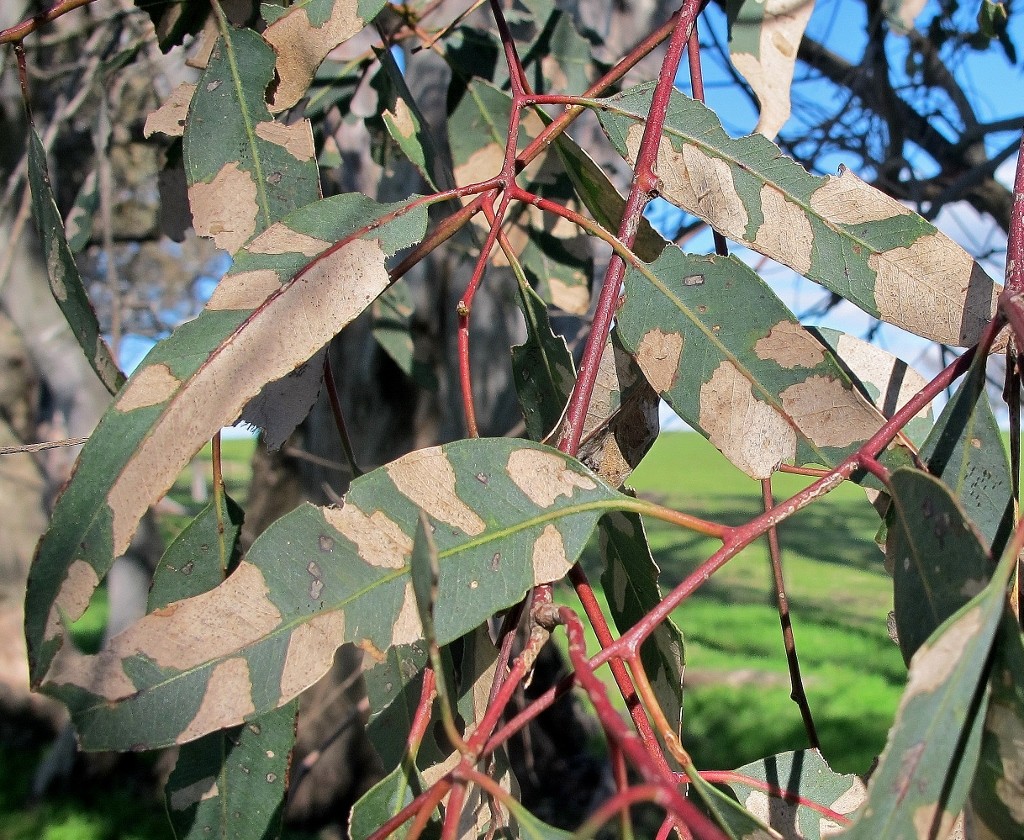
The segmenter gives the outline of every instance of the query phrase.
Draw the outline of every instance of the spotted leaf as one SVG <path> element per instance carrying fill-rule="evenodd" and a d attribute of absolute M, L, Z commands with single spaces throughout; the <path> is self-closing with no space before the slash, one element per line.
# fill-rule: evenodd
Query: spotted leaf
<path fill-rule="evenodd" d="M 839 176 L 813 177 L 761 135 L 734 139 L 725 134 L 716 115 L 701 104 L 673 90 L 656 163 L 663 198 L 701 218 L 728 237 L 791 268 L 849 300 L 869 314 L 924 337 L 959 346 L 974 345 L 993 314 L 1001 287 L 958 245 L 905 206 L 843 169 Z M 631 163 L 635 162 L 654 88 L 647 83 L 600 102 L 598 117 L 617 150 Z"/>

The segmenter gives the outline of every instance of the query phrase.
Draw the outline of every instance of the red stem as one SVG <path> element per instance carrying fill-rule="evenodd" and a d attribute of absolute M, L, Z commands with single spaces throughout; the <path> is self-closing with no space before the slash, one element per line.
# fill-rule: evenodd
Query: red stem
<path fill-rule="evenodd" d="M 1022 137 L 1021 148 L 1018 157 L 1013 193 L 1013 203 L 1008 235 L 1005 286 L 1007 293 L 1012 294 L 1024 293 L 1024 137 Z"/>
<path fill-rule="evenodd" d="M 847 817 L 825 806 L 798 794 L 760 780 L 731 771 L 706 771 L 699 774 L 706 781 L 712 784 L 739 784 L 757 789 L 790 803 L 796 804 L 813 810 L 829 820 L 843 826 L 851 825 L 852 821 Z"/>
<path fill-rule="evenodd" d="M 45 12 L 34 16 L 6 29 L 0 31 L 0 43 L 18 42 L 44 25 L 53 21 L 65 14 L 73 10 L 89 4 L 94 0 L 62 0 Z"/>

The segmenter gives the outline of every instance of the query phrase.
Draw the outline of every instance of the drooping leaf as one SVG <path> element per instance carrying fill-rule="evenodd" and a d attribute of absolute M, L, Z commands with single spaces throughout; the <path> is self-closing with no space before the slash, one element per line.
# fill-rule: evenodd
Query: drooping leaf
<path fill-rule="evenodd" d="M 372 306 L 372 333 L 378 343 L 405 374 L 422 387 L 431 390 L 436 390 L 438 383 L 436 375 L 428 360 L 419 357 L 413 333 L 414 304 L 407 285 L 400 280 L 392 285 L 375 300 Z"/>
<path fill-rule="evenodd" d="M 901 469 L 893 473 L 890 484 L 893 510 L 886 548 L 887 562 L 891 567 L 894 580 L 894 613 L 900 648 L 906 663 L 935 629 L 985 587 L 992 572 L 991 563 L 976 531 L 950 491 L 941 481 L 920 471 Z"/>
<path fill-rule="evenodd" d="M 275 121 L 267 108 L 265 94 L 274 74 L 274 52 L 254 31 L 227 29 L 225 36 L 218 41 L 191 99 L 183 140 L 183 148 L 189 201 L 197 234 L 211 237 L 218 247 L 234 255 L 246 241 L 292 211 L 316 201 L 321 196 L 310 121 L 304 119 L 288 125 Z"/>
<path fill-rule="evenodd" d="M 651 553 L 641 518 L 637 514 L 617 512 L 604 517 L 600 525 L 600 545 L 605 564 L 601 580 L 615 624 L 621 634 L 626 632 L 661 601 L 662 595 L 658 582 L 660 571 Z M 676 735 L 680 735 L 683 712 L 683 672 L 685 661 L 683 633 L 670 618 L 659 625 L 648 639 L 643 642 L 640 652 L 645 671 L 668 722 L 676 726 Z"/>
<path fill-rule="evenodd" d="M 94 217 L 99 207 L 100 199 L 98 183 L 95 169 L 86 176 L 73 205 L 65 220 L 65 230 L 67 237 L 68 246 L 72 253 L 80 253 L 86 246 L 92 237 Z"/>
<path fill-rule="evenodd" d="M 993 314 L 1001 287 L 958 245 L 908 208 L 845 170 L 838 176 L 820 177 L 809 174 L 759 134 L 734 140 L 725 134 L 716 115 L 701 104 L 673 90 L 657 160 L 662 197 L 701 218 L 728 237 L 791 268 L 840 295 L 872 315 L 914 333 L 960 347 L 974 344 Z M 654 86 L 646 83 L 600 102 L 598 117 L 616 149 L 631 163 L 635 162 Z"/>
<path fill-rule="evenodd" d="M 781 462 L 833 466 L 851 454 L 883 425 L 880 413 L 854 387 L 826 347 L 804 328 L 759 277 L 736 257 L 694 256 L 668 246 L 653 265 L 630 264 L 625 277 L 626 300 L 618 312 L 616 330 L 651 384 L 678 414 L 719 448 L 736 466 L 755 478 L 766 478 Z M 739 312 L 745 318 L 741 330 L 734 325 Z"/>
<path fill-rule="evenodd" d="M 951 490 L 980 533 L 984 545 L 994 555 L 1000 555 L 1013 527 L 1014 503 L 1010 465 L 1001 433 L 987 394 L 984 360 L 979 360 L 970 370 L 944 408 L 930 435 L 922 447 L 920 455 L 931 473 L 939 477 Z"/>
<path fill-rule="evenodd" d="M 384 257 L 415 242 L 425 231 L 426 213 L 422 207 L 397 216 L 403 206 L 381 206 L 361 196 L 342 195 L 308 206 L 267 230 L 237 256 L 233 268 L 216 289 L 203 313 L 152 349 L 84 447 L 74 477 L 56 504 L 51 524 L 31 569 L 26 605 L 26 631 L 35 680 L 43 677 L 64 637 L 61 622 L 77 620 L 115 557 L 124 551 L 145 509 L 161 497 L 197 450 L 223 426 L 234 422 L 245 404 L 268 382 L 275 381 L 306 360 L 367 306 L 388 283 Z"/>
<path fill-rule="evenodd" d="M 817 750 L 801 750 L 779 754 L 753 762 L 735 770 L 736 778 L 722 785 L 743 807 L 763 821 L 787 840 L 817 840 L 835 835 L 843 826 L 823 813 L 822 808 L 842 816 L 849 816 L 864 802 L 865 786 L 857 776 L 836 774 Z"/>
<path fill-rule="evenodd" d="M 42 244 L 50 288 L 75 337 L 103 385 L 114 395 L 126 380 L 101 334 L 96 315 L 89 300 L 71 249 L 66 238 L 63 222 L 55 202 L 47 167 L 45 151 L 34 128 L 30 127 L 28 141 L 28 174 L 32 197 L 31 206 Z"/>
<path fill-rule="evenodd" d="M 342 508 L 301 507 L 267 529 L 225 583 L 210 592 L 148 615 L 116 637 L 95 656 L 84 656 L 66 645 L 55 655 L 44 687 L 71 708 L 84 747 L 91 749 L 181 743 L 251 718 L 285 703 L 329 670 L 336 648 L 346 640 L 377 651 L 423 638 L 409 574 L 414 529 L 421 509 L 431 518 L 441 568 L 434 622 L 439 644 L 446 644 L 482 624 L 490 614 L 519 602 L 530 587 L 562 577 L 578 556 L 602 514 L 629 504 L 576 461 L 543 445 L 507 439 L 474 439 L 413 453 L 354 481 Z"/>
<path fill-rule="evenodd" d="M 980 824 L 971 837 L 1003 838 L 1024 836 L 1024 704 L 1024 642 L 1019 625 L 1012 613 L 1007 610 L 1003 615 L 996 641 L 991 680 L 991 693 L 982 735 L 981 755 L 970 797 L 972 810 L 967 819 Z"/>
<path fill-rule="evenodd" d="M 916 652 L 910 664 L 909 679 L 883 753 L 868 786 L 868 798 L 853 827 L 843 836 L 849 840 L 876 840 L 880 838 L 917 838 L 946 837 L 968 794 L 977 762 L 988 697 L 985 688 L 989 657 L 1006 600 L 1007 583 L 1016 565 L 1016 557 L 1006 554 L 987 586 L 941 625 Z"/>
<path fill-rule="evenodd" d="M 244 725 L 209 735 L 183 746 L 165 788 L 168 815 L 178 840 L 277 840 L 281 835 L 285 796 L 298 702 L 293 701 Z"/>
<path fill-rule="evenodd" d="M 359 32 L 384 7 L 386 0 L 307 0 L 292 5 L 288 12 L 273 20 L 263 33 L 263 37 L 276 54 L 277 83 L 272 96 L 273 111 L 277 113 L 295 105 L 306 92 L 318 67 L 330 51 Z"/>
<path fill-rule="evenodd" d="M 526 283 L 519 283 L 518 301 L 526 322 L 527 336 L 525 344 L 512 346 L 512 373 L 521 408 L 525 419 L 527 436 L 534 440 L 541 440 L 554 430 L 560 419 L 575 382 L 575 366 L 570 352 L 563 337 L 553 332 L 547 307 L 543 300 Z"/>
<path fill-rule="evenodd" d="M 730 51 L 733 65 L 746 80 L 757 97 L 760 107 L 759 119 L 755 130 L 769 139 L 773 139 L 790 116 L 790 92 L 799 45 L 814 7 L 814 0 L 740 0 L 728 3 L 730 23 Z"/>

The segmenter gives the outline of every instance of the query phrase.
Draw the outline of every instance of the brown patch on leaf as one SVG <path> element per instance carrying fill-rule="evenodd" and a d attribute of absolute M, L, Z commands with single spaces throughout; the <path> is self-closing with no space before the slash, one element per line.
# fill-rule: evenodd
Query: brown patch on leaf
<path fill-rule="evenodd" d="M 358 315 L 388 285 L 389 277 L 384 265 L 385 256 L 377 240 L 355 240 L 312 265 L 307 272 L 272 297 L 209 358 L 184 385 L 116 479 L 107 497 L 113 513 L 113 542 L 115 555 L 124 552 L 139 520 L 150 504 L 162 496 L 204 441 L 237 418 L 246 404 L 268 383 L 280 379 L 309 358 Z"/>
<path fill-rule="evenodd" d="M 456 476 L 453 467 L 440 447 L 430 447 L 410 454 L 386 466 L 385 470 L 399 491 L 425 512 L 434 518 L 460 529 L 468 535 L 477 535 L 485 531 L 486 525 L 475 511 L 459 498 L 456 488 Z"/>
<path fill-rule="evenodd" d="M 813 236 L 809 219 L 805 210 L 785 197 L 782 192 L 772 185 L 766 184 L 762 187 L 760 195 L 764 220 L 755 236 L 754 243 L 763 254 L 786 254 L 786 264 L 801 274 L 806 274 L 811 269 Z"/>
<path fill-rule="evenodd" d="M 854 776 L 851 787 L 847 790 L 829 806 L 830 810 L 845 817 L 851 815 L 866 801 L 867 795 L 866 784 L 859 778 Z M 824 817 L 819 820 L 819 833 L 822 838 L 832 837 L 841 834 L 847 827 Z"/>
<path fill-rule="evenodd" d="M 568 561 L 561 533 L 554 524 L 548 524 L 534 543 L 532 555 L 533 583 L 537 585 L 560 579 L 567 573 L 572 564 Z"/>
<path fill-rule="evenodd" d="M 912 818 L 917 838 L 948 838 L 958 815 L 948 812 L 936 803 L 929 803 L 918 807 L 914 811 Z"/>
<path fill-rule="evenodd" d="M 710 440 L 733 464 L 753 478 L 768 478 L 782 461 L 794 458 L 796 453 L 796 433 L 786 418 L 772 406 L 755 398 L 750 382 L 731 361 L 726 360 L 721 363 L 708 382 L 701 385 L 699 424 Z"/>
<path fill-rule="evenodd" d="M 569 285 L 554 277 L 547 278 L 552 303 L 560 309 L 571 314 L 584 315 L 588 310 L 590 303 L 590 292 L 585 284 L 575 285 Z"/>
<path fill-rule="evenodd" d="M 842 381 L 825 376 L 811 376 L 802 382 L 792 385 L 780 392 L 779 396 L 785 410 L 794 420 L 801 432 L 818 447 L 844 447 L 856 442 L 867 440 L 882 426 L 883 419 L 877 410 L 858 392 L 846 386 Z"/>
<path fill-rule="evenodd" d="M 571 498 L 576 488 L 591 490 L 597 487 L 596 481 L 569 469 L 563 456 L 556 453 L 523 448 L 513 451 L 509 457 L 506 470 L 512 480 L 535 505 L 544 508 L 551 507 L 560 496 Z"/>
<path fill-rule="evenodd" d="M 273 94 L 271 110 L 276 113 L 295 105 L 306 92 L 317 68 L 331 50 L 363 29 L 364 21 L 358 14 L 356 0 L 335 0 L 330 16 L 321 26 L 313 26 L 304 7 L 296 7 L 269 26 L 262 35 L 277 54 L 276 68 L 280 82 Z"/>
<path fill-rule="evenodd" d="M 465 163 L 454 167 L 454 175 L 456 183 L 460 187 L 486 180 L 499 174 L 504 162 L 505 151 L 504 147 L 496 143 L 490 143 L 472 153 Z"/>
<path fill-rule="evenodd" d="M 779 798 L 771 798 L 765 793 L 754 789 L 748 795 L 743 804 L 744 808 L 763 823 L 770 826 L 772 822 L 785 825 L 798 825 L 798 805 Z M 782 835 L 773 829 L 769 833 L 762 829 L 744 837 L 753 840 L 782 840 Z"/>
<path fill-rule="evenodd" d="M 315 257 L 330 247 L 332 243 L 294 230 L 280 222 L 276 222 L 252 240 L 246 248 L 247 253 L 262 254 L 270 254 L 299 253 L 309 257 Z"/>
<path fill-rule="evenodd" d="M 345 640 L 345 616 L 341 610 L 333 610 L 317 615 L 311 620 L 297 626 L 290 636 L 281 675 L 279 705 L 283 704 L 320 679 L 332 666 L 336 650 Z"/>
<path fill-rule="evenodd" d="M 922 644 L 911 660 L 907 687 L 900 705 L 900 711 L 918 695 L 931 692 L 945 684 L 956 667 L 965 646 L 981 627 L 983 617 L 981 607 L 975 607 L 963 615 L 954 623 L 935 641 Z"/>
<path fill-rule="evenodd" d="M 182 83 L 173 91 L 165 102 L 147 116 L 143 130 L 144 137 L 148 139 L 153 133 L 161 133 L 170 137 L 179 137 L 183 136 L 187 116 L 190 103 L 196 88 L 196 84 Z"/>
<path fill-rule="evenodd" d="M 376 511 L 368 516 L 354 504 L 346 501 L 341 508 L 329 507 L 323 509 L 324 518 L 334 528 L 354 543 L 358 554 L 367 564 L 378 567 L 396 569 L 406 566 L 413 549 L 413 539 L 382 511 Z"/>
<path fill-rule="evenodd" d="M 1005 806 L 1018 824 L 1024 824 L 1024 723 L 1015 710 L 997 701 L 990 704 L 986 717 L 985 728 L 994 738 L 998 752 L 1002 773 L 995 786 L 996 795 Z"/>
<path fill-rule="evenodd" d="M 178 811 L 183 811 L 200 802 L 219 796 L 219 790 L 216 776 L 210 776 L 179 789 L 171 791 L 168 797 L 168 804 L 171 810 Z"/>
<path fill-rule="evenodd" d="M 760 359 L 774 361 L 782 367 L 788 369 L 801 368 L 814 368 L 826 359 L 824 349 L 811 333 L 798 323 L 791 321 L 781 321 L 769 330 L 768 335 L 758 340 L 754 346 L 754 351 Z"/>
<path fill-rule="evenodd" d="M 198 711 L 192 721 L 176 739 L 176 743 L 186 743 L 210 732 L 240 723 L 246 716 L 256 711 L 252 699 L 252 686 L 247 660 L 239 656 L 219 664 L 212 671 Z"/>
<path fill-rule="evenodd" d="M 269 142 L 282 147 L 298 161 L 305 162 L 313 158 L 315 151 L 313 135 L 310 121 L 304 119 L 288 125 L 271 120 L 260 122 L 255 125 L 255 132 L 257 136 Z"/>
<path fill-rule="evenodd" d="M 911 245 L 868 256 L 869 265 L 877 274 L 874 292 L 881 318 L 902 328 L 933 340 L 965 347 L 977 342 L 984 328 L 993 316 L 1002 287 L 991 279 L 966 251 L 943 234 L 939 232 L 919 238 Z"/>
<path fill-rule="evenodd" d="M 672 203 L 701 217 L 726 236 L 735 239 L 743 239 L 748 221 L 748 213 L 736 189 L 728 163 L 723 160 L 711 157 L 695 146 L 686 144 L 680 152 L 674 149 L 669 138 L 662 136 L 657 159 L 657 173 L 663 183 L 661 194 Z M 636 124 L 629 129 L 626 140 L 627 149 L 631 162 L 635 162 L 644 131 L 643 124 Z"/>
<path fill-rule="evenodd" d="M 75 560 L 69 565 L 64 579 L 50 609 L 44 633 L 44 641 L 48 641 L 62 635 L 62 618 L 70 623 L 82 617 L 99 583 L 99 578 L 94 568 L 84 560 Z"/>
<path fill-rule="evenodd" d="M 757 56 L 746 53 L 733 53 L 732 58 L 733 64 L 751 86 L 760 104 L 760 114 L 756 131 L 773 140 L 790 115 L 790 91 L 799 44 L 814 7 L 814 0 L 765 0 L 763 7 L 763 19 L 760 26 Z"/>
<path fill-rule="evenodd" d="M 136 409 L 161 404 L 175 394 L 182 383 L 175 377 L 166 364 L 159 363 L 144 367 L 121 394 L 116 403 L 116 409 L 121 412 L 129 412 Z"/>
<path fill-rule="evenodd" d="M 233 255 L 255 231 L 259 208 L 257 202 L 257 186 L 251 173 L 241 169 L 235 160 L 224 165 L 209 183 L 197 182 L 189 187 L 188 194 L 195 230 L 198 235 L 212 238 L 217 246 Z"/>
<path fill-rule="evenodd" d="M 274 271 L 267 268 L 230 275 L 226 275 L 215 289 L 205 308 L 212 311 L 221 310 L 253 310 L 260 306 L 272 294 L 281 289 L 281 277 Z"/>
<path fill-rule="evenodd" d="M 845 333 L 839 337 L 836 347 L 838 355 L 853 374 L 862 382 L 878 389 L 879 395 L 877 399 L 878 407 L 886 417 L 890 417 L 926 386 L 927 382 L 921 374 L 898 358 L 876 346 Z M 929 409 L 926 405 L 915 417 L 927 417 Z"/>
<path fill-rule="evenodd" d="M 394 619 L 392 635 L 392 645 L 398 645 L 416 642 L 424 638 L 424 633 L 412 583 L 408 581 L 404 589 L 403 600 L 398 616 Z"/>
<path fill-rule="evenodd" d="M 399 98 L 396 102 L 394 111 L 385 111 L 385 115 L 390 118 L 395 131 L 401 136 L 408 139 L 414 137 L 416 130 L 416 124 L 411 109 L 404 99 Z"/>
<path fill-rule="evenodd" d="M 655 328 L 644 335 L 638 345 L 636 352 L 636 359 L 645 376 L 653 388 L 660 393 L 668 392 L 675 383 L 684 342 L 683 336 L 679 333 L 665 333 L 659 328 Z"/>
<path fill-rule="evenodd" d="M 44 681 L 44 685 L 73 685 L 109 702 L 122 700 L 137 693 L 137 689 L 124 670 L 121 658 L 114 653 L 103 651 L 91 656 L 84 655 L 71 644 L 65 643 L 58 651 L 53 659 Z"/>
<path fill-rule="evenodd" d="M 911 211 L 897 200 L 866 183 L 850 170 L 845 170 L 838 176 L 829 176 L 823 185 L 812 193 L 809 204 L 813 211 L 833 224 L 853 225 L 889 219 L 902 215 L 908 215 Z"/>

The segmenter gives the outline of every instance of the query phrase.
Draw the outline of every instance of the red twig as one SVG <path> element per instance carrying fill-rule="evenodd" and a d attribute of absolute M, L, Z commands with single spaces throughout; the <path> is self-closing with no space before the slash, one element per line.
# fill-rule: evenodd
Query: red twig
<path fill-rule="evenodd" d="M 772 796 L 793 804 L 808 808 L 820 814 L 827 819 L 842 826 L 848 826 L 853 822 L 844 815 L 834 811 L 828 807 L 791 791 L 786 790 L 772 784 L 731 771 L 707 771 L 699 773 L 703 779 L 713 784 L 739 784 L 760 790 Z"/>
<path fill-rule="evenodd" d="M 93 2 L 93 0 L 61 0 L 45 12 L 38 14 L 0 32 L 0 44 L 18 42 L 44 25 L 49 23 L 69 12 Z"/>
<path fill-rule="evenodd" d="M 1005 287 L 1007 293 L 1014 294 L 1024 292 L 1024 137 L 1022 137 L 1021 148 L 1018 157 L 1013 193 L 1013 201 L 1008 236 Z"/>

